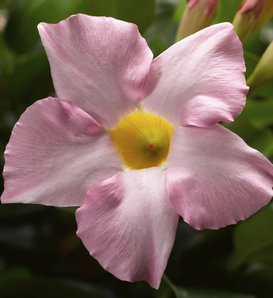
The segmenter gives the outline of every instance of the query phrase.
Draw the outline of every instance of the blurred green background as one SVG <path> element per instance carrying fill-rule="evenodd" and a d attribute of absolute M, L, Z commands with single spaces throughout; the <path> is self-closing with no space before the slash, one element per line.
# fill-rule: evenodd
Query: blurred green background
<path fill-rule="evenodd" d="M 30 205 L 0 205 L 0 298 L 19 297 L 82 297 L 153 297 L 168 298 L 175 297 L 170 285 L 166 279 L 162 280 L 159 291 L 152 290 L 145 282 L 129 283 L 120 281 L 104 270 L 100 266 L 89 254 L 75 234 L 76 227 L 73 208 L 59 208 Z M 0 169 L 4 163 L 3 153 L 14 124 L 27 107 L 37 100 L 54 94 L 48 62 L 35 26 L 40 22 L 57 22 L 75 13 L 80 12 L 92 15 L 106 15 L 136 23 L 156 56 L 168 47 L 174 42 L 177 27 L 185 6 L 186 0 L 8 0 L 0 1 L 0 161 Z M 249 297 L 273 297 L 273 205 L 272 203 L 244 222 L 216 231 L 197 231 L 180 221 L 175 244 L 166 271 L 168 277 L 175 286 L 176 297 L 200 298 L 205 297 L 228 297 L 232 298 Z M 226 125 L 238 134 L 251 146 L 258 149 L 273 161 L 273 81 L 258 88 L 248 97 L 246 108 L 233 124 Z M 273 27 L 271 20 L 244 45 L 248 77 L 250 75 L 266 47 L 272 39 Z M 241 0 L 219 0 L 218 13 L 214 22 L 231 21 Z M 0 194 L 3 189 L 3 183 L 1 179 Z"/>

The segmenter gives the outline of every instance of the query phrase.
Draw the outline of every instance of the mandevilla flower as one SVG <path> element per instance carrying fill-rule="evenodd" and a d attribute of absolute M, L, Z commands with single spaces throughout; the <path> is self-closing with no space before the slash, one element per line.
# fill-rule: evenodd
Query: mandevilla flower
<path fill-rule="evenodd" d="M 139 33 L 136 25 L 106 17 L 95 17 L 79 14 L 55 24 L 39 24 L 39 31 L 49 59 L 54 84 L 58 98 L 48 98 L 38 101 L 28 108 L 15 126 L 5 152 L 6 163 L 4 168 L 5 190 L 1 199 L 3 203 L 23 202 L 59 206 L 81 206 L 76 212 L 78 228 L 77 233 L 90 253 L 107 270 L 120 279 L 128 281 L 146 280 L 153 288 L 158 288 L 174 241 L 179 216 L 196 229 L 216 229 L 245 219 L 269 202 L 272 196 L 273 166 L 263 155 L 246 145 L 242 139 L 219 124 L 219 121 L 231 122 L 242 111 L 248 89 L 244 76 L 245 68 L 241 43 L 229 23 L 214 25 L 184 39 L 177 43 L 153 60 L 151 51 Z"/>

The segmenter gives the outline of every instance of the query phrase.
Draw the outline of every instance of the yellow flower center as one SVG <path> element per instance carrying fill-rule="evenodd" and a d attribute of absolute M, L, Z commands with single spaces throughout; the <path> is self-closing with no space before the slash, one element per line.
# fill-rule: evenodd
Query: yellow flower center
<path fill-rule="evenodd" d="M 173 132 L 173 127 L 169 122 L 164 119 L 150 113 L 138 109 L 129 114 L 118 123 L 115 128 L 109 132 L 112 140 L 125 164 L 132 169 L 139 169 L 152 167 L 161 165 L 167 158 L 169 150 L 170 142 Z"/>

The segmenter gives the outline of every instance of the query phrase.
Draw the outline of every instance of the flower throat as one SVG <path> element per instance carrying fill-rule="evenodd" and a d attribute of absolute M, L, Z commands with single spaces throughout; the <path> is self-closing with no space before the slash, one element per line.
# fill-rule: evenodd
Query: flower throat
<path fill-rule="evenodd" d="M 110 131 L 111 138 L 115 146 L 117 147 L 119 154 L 126 165 L 127 166 L 132 169 L 139 169 L 152 167 L 161 165 L 167 158 L 171 139 L 173 132 L 173 127 L 169 122 L 162 118 L 155 115 L 139 109 L 137 109 L 119 121 L 115 128 Z"/>

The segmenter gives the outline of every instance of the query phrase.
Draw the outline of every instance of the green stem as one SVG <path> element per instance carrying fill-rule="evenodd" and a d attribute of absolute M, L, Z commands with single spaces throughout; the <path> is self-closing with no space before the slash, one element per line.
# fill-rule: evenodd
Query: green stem
<path fill-rule="evenodd" d="M 164 281 L 167 283 L 170 288 L 174 293 L 176 297 L 177 298 L 187 298 L 188 296 L 185 290 L 180 288 L 179 287 L 179 291 L 176 287 L 170 280 L 166 275 L 165 273 L 163 276 Z"/>

